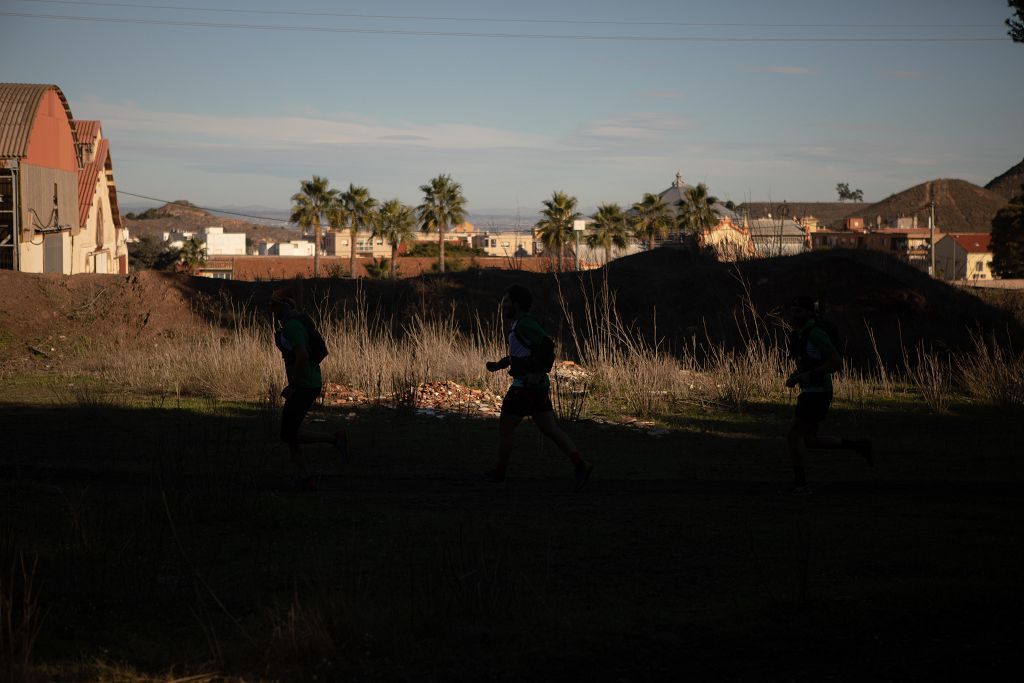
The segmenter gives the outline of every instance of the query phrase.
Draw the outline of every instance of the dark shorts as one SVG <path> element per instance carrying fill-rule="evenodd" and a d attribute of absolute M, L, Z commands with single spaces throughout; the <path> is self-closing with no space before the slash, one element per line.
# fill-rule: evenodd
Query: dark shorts
<path fill-rule="evenodd" d="M 322 388 L 296 388 L 286 399 L 282 411 L 280 439 L 287 443 L 294 443 L 303 420 L 312 405 L 322 392 Z"/>
<path fill-rule="evenodd" d="M 530 416 L 553 411 L 553 406 L 550 399 L 548 388 L 510 387 L 502 401 L 501 413 L 522 416 Z"/>
<path fill-rule="evenodd" d="M 804 392 L 798 396 L 796 408 L 796 418 L 802 422 L 816 424 L 824 420 L 828 412 L 833 396 L 832 392 Z"/>

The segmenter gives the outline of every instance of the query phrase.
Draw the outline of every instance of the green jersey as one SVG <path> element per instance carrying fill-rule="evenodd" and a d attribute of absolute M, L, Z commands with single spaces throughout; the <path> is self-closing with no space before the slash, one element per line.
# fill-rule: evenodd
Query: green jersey
<path fill-rule="evenodd" d="M 284 357 L 289 387 L 318 389 L 322 387 L 322 377 L 319 365 L 311 361 L 307 362 L 304 368 L 295 369 L 293 360 L 296 349 L 303 347 L 309 352 L 309 334 L 305 325 L 297 318 L 293 317 L 285 321 L 281 329 L 277 334 L 276 342 Z"/>
<path fill-rule="evenodd" d="M 796 356 L 798 372 L 806 372 L 812 368 L 820 366 L 826 358 L 837 352 L 828 334 L 817 325 L 815 320 L 811 320 L 798 332 L 797 341 Z M 815 372 L 809 374 L 808 379 L 800 383 L 801 392 L 822 393 L 833 392 L 832 373 L 828 372 Z"/>

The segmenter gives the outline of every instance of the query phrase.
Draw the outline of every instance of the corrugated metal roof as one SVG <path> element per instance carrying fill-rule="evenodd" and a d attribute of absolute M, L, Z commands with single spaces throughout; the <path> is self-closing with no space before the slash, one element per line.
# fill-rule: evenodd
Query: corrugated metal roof
<path fill-rule="evenodd" d="M 89 212 L 95 197 L 97 180 L 102 173 L 105 177 L 105 169 L 109 150 L 108 141 L 104 139 L 99 142 L 94 159 L 91 163 L 85 164 L 84 168 L 78 172 L 78 193 L 79 225 L 85 227 Z"/>
<path fill-rule="evenodd" d="M 0 83 L 0 159 L 20 159 L 26 156 L 33 122 L 39 105 L 46 92 L 51 89 L 55 90 L 64 107 L 70 123 L 78 164 L 81 168 L 81 155 L 77 148 L 78 138 L 73 118 L 65 96 L 56 85 L 46 84 Z"/>

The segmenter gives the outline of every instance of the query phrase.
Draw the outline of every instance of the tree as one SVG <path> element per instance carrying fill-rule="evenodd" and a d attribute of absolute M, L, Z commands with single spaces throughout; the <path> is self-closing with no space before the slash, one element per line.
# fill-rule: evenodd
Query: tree
<path fill-rule="evenodd" d="M 193 274 L 197 268 L 205 264 L 205 246 L 200 243 L 195 237 L 187 239 L 180 250 L 178 259 L 180 263 L 184 264 L 186 271 Z"/>
<path fill-rule="evenodd" d="M 612 247 L 625 248 L 628 242 L 629 224 L 626 216 L 618 204 L 600 204 L 597 211 L 593 216 L 592 231 L 585 239 L 589 247 L 604 249 L 605 253 L 605 265 L 610 261 Z"/>
<path fill-rule="evenodd" d="M 677 221 L 679 229 L 685 234 L 692 236 L 698 236 L 714 227 L 719 218 L 712 208 L 718 199 L 709 195 L 707 186 L 701 183 L 686 190 L 683 199 L 677 203 L 679 210 Z"/>
<path fill-rule="evenodd" d="M 633 204 L 632 208 L 634 212 L 632 223 L 634 233 L 637 238 L 647 243 L 648 249 L 653 249 L 655 240 L 665 236 L 669 229 L 672 219 L 669 205 L 665 204 L 660 196 L 649 193 L 645 193 L 641 201 Z"/>
<path fill-rule="evenodd" d="M 291 197 L 293 205 L 289 221 L 297 224 L 304 229 L 313 228 L 315 241 L 313 277 L 318 277 L 319 257 L 321 249 L 321 225 L 326 213 L 336 200 L 338 192 L 329 188 L 329 181 L 325 178 L 314 175 L 311 180 L 300 181 L 300 191 Z"/>
<path fill-rule="evenodd" d="M 1014 15 L 1007 19 L 1005 23 L 1009 29 L 1008 34 L 1014 42 L 1024 43 L 1024 0 L 1008 0 L 1008 6 L 1014 10 Z"/>
<path fill-rule="evenodd" d="M 391 246 L 390 277 L 395 279 L 398 251 L 402 243 L 413 240 L 416 217 L 413 209 L 403 204 L 397 199 L 392 199 L 383 203 L 378 207 L 373 224 L 373 237 L 379 237 L 385 240 Z"/>
<path fill-rule="evenodd" d="M 841 202 L 848 200 L 859 202 L 863 200 L 863 191 L 859 189 L 851 190 L 848 183 L 838 183 L 836 188 L 840 203 Z"/>
<path fill-rule="evenodd" d="M 992 271 L 1000 278 L 1024 278 L 1024 185 L 1022 185 L 1022 194 L 1015 197 L 997 213 L 992 222 L 991 239 L 990 245 L 993 253 Z"/>
<path fill-rule="evenodd" d="M 445 273 L 445 235 L 448 228 L 456 226 L 464 221 L 466 200 L 462 192 L 462 185 L 454 181 L 449 174 L 442 174 L 430 180 L 428 184 L 419 187 L 424 194 L 424 202 L 416 209 L 421 230 L 425 232 L 437 231 L 439 236 L 438 245 L 438 269 L 440 273 Z"/>
<path fill-rule="evenodd" d="M 557 255 L 558 272 L 563 272 L 563 259 L 565 246 L 571 243 L 574 221 L 583 215 L 576 210 L 577 204 L 577 198 L 568 195 L 562 191 L 553 191 L 551 198 L 543 201 L 544 208 L 539 214 L 543 217 L 535 225 L 539 237 L 546 250 L 555 250 Z"/>
<path fill-rule="evenodd" d="M 357 235 L 361 228 L 371 226 L 377 201 L 370 195 L 367 187 L 355 186 L 351 182 L 347 191 L 340 195 L 340 201 L 343 206 L 349 222 L 350 244 L 350 264 L 349 268 L 350 276 L 355 277 L 355 264 Z"/>
<path fill-rule="evenodd" d="M 167 270 L 179 261 L 180 250 L 164 246 L 153 237 L 143 235 L 136 243 L 129 243 L 129 264 L 132 271 L 137 271 L 149 269 L 160 270 Z"/>

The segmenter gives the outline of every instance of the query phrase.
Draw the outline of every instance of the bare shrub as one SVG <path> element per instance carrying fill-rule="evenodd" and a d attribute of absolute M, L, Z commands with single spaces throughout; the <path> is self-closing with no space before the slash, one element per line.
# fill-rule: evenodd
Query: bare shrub
<path fill-rule="evenodd" d="M 949 363 L 940 358 L 938 353 L 926 351 L 922 343 L 917 346 L 913 360 L 905 349 L 904 352 L 904 362 L 907 378 L 925 402 L 934 412 L 943 414 L 948 412 L 953 399 L 952 386 L 952 369 Z"/>
<path fill-rule="evenodd" d="M 15 548 L 9 530 L 5 530 L 4 539 L 0 548 L 0 669 L 4 674 L 4 680 L 21 680 L 30 670 L 36 641 L 43 623 L 44 615 L 38 601 L 39 597 L 35 579 L 38 558 L 27 559 L 21 551 Z"/>
<path fill-rule="evenodd" d="M 980 333 L 972 333 L 973 349 L 956 357 L 955 368 L 959 384 L 967 394 L 978 400 L 1006 410 L 1018 410 L 1024 407 L 1024 354 L 1014 351 L 1010 344 L 1003 345 L 993 336 L 986 340 Z"/>

